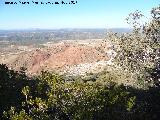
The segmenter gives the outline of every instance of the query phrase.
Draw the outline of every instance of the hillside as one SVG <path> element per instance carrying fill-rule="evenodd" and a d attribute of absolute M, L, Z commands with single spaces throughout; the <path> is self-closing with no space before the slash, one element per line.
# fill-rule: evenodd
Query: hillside
<path fill-rule="evenodd" d="M 16 69 L 14 70 L 19 70 L 21 66 L 27 68 L 27 73 L 34 74 L 38 73 L 43 70 L 50 70 L 48 71 L 58 70 L 62 72 L 62 73 L 67 71 L 72 74 L 84 74 L 85 72 L 89 72 L 93 71 L 93 69 L 97 70 L 100 69 L 105 66 L 110 59 L 111 55 L 110 57 L 109 51 L 111 51 L 110 44 L 103 40 L 99 39 L 95 40 L 77 40 L 79 41 L 64 40 L 57 43 L 51 42 L 47 42 L 49 43 L 42 44 L 43 48 L 31 48 L 33 49 L 28 48 L 18 53 L 6 54 L 1 57 L 1 63 L 7 64 L 10 67 Z M 94 63 L 94 65 L 90 64 Z M 87 69 L 85 68 L 88 67 Z"/>

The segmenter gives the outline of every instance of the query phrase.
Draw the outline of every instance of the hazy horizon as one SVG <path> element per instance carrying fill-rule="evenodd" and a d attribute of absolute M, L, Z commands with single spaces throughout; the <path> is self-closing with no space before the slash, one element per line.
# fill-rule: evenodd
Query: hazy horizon
<path fill-rule="evenodd" d="M 3 31 L 7 30 L 5 31 L 16 30 L 84 30 L 82 29 L 87 30 L 88 29 L 88 30 L 101 29 L 99 30 L 104 29 L 106 30 L 111 29 L 133 29 L 130 27 L 118 27 L 120 28 L 116 27 L 118 28 L 114 27 L 113 28 L 19 28 L 15 29 L 17 28 L 13 29 L 0 29 L 1 31 L 5 30 Z"/>

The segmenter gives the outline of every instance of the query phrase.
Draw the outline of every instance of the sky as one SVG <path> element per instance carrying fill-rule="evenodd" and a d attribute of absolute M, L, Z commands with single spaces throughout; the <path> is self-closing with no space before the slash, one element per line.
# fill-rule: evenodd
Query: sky
<path fill-rule="evenodd" d="M 60 5 L 55 4 L 49 5 L 50 4 L 44 5 L 40 5 L 42 4 L 35 5 L 34 3 L 27 5 L 26 3 L 25 5 L 19 4 L 11 4 L 9 5 L 5 4 L 5 1 L 12 2 L 20 1 L 25 2 L 29 1 L 30 2 L 34 1 L 37 2 L 61 2 L 62 0 L 0 0 L 0 29 L 32 29 L 36 28 L 45 29 L 50 29 L 73 28 L 126 28 L 131 27 L 126 23 L 125 19 L 128 15 L 130 13 L 135 11 L 136 10 L 140 10 L 145 16 L 149 17 L 151 8 L 159 6 L 160 4 L 160 0 L 77 0 L 77 4 L 63 4 L 65 5 L 59 4 Z M 65 3 L 69 3 L 69 0 L 63 0 Z"/>

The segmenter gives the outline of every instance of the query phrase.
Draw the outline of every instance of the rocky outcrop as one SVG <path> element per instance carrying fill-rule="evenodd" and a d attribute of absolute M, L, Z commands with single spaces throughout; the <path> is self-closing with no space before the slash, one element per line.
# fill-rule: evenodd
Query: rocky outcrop
<path fill-rule="evenodd" d="M 26 52 L 23 52 L 17 55 L 17 57 L 14 56 L 14 59 L 10 59 L 12 58 L 12 56 L 7 58 L 5 62 L 5 64 L 7 64 L 13 68 L 16 68 L 14 69 L 19 70 L 20 67 L 26 67 L 28 71 L 27 72 L 32 74 L 40 72 L 42 70 L 64 70 L 65 72 L 65 68 L 69 70 L 68 71 L 74 71 L 80 68 L 78 72 L 83 71 L 84 71 L 84 69 L 82 70 L 83 66 L 83 65 L 88 66 L 94 66 L 95 64 L 96 68 L 98 68 L 96 63 L 103 61 L 103 64 L 110 60 L 109 55 L 106 51 L 107 51 L 109 47 L 108 47 L 106 43 L 98 41 L 97 43 L 97 41 L 94 43 L 90 43 L 85 41 L 85 44 L 82 43 L 84 42 L 76 42 L 62 41 L 64 42 L 55 43 L 45 44 L 45 47 L 40 49 L 35 48 L 34 50 Z M 77 65 L 77 69 L 76 67 Z"/>

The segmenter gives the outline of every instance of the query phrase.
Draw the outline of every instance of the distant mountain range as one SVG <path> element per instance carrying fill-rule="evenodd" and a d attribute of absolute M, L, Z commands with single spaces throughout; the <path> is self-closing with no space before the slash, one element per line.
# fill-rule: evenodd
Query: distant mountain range
<path fill-rule="evenodd" d="M 68 32 L 66 31 L 70 32 L 72 31 L 79 32 L 102 32 L 111 31 L 121 33 L 126 32 L 130 32 L 133 30 L 130 28 L 106 28 L 108 29 L 104 28 L 69 28 L 55 29 L 45 29 L 35 28 L 32 28 L 28 29 L 16 29 L 4 30 L 0 30 L 0 33 L 16 32 L 39 32 L 37 31 L 42 32 L 53 32 L 58 31 L 56 32 L 61 31 L 61 32 L 63 31 Z"/>
<path fill-rule="evenodd" d="M 48 42 L 52 41 L 57 42 L 61 40 L 78 40 L 95 39 L 103 39 L 106 37 L 106 33 L 109 31 L 120 33 L 127 33 L 132 31 L 132 29 L 128 28 L 111 28 L 107 29 L 103 28 L 85 28 L 81 29 L 77 28 L 73 28 L 57 29 L 40 29 L 34 28 L 36 29 L 30 29 L 12 30 L 0 30 L 0 39 L 1 43 L 0 48 L 3 47 L 3 48 L 6 47 L 11 44 L 18 45 L 37 45 Z M 7 43 L 5 42 L 3 41 L 7 41 Z"/>

